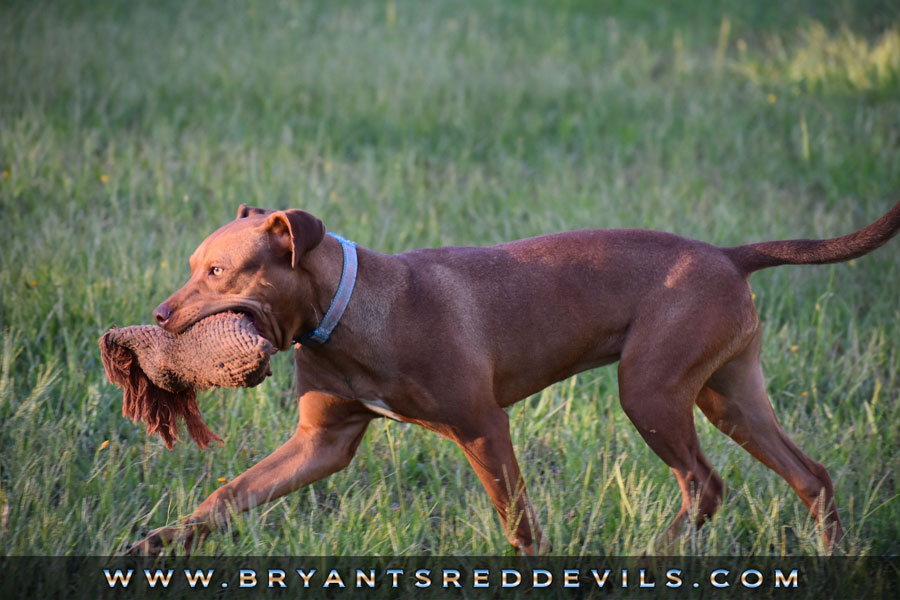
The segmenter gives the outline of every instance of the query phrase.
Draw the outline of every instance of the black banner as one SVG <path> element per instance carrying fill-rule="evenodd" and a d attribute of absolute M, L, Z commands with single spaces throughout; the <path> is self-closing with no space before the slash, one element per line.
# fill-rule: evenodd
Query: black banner
<path fill-rule="evenodd" d="M 121 557 L 0 557 L 0 593 L 3 599 L 26 598 L 236 598 L 259 597 L 384 598 L 416 594 L 431 597 L 636 598 L 896 598 L 900 592 L 900 557 L 777 558 L 773 557 L 387 557 L 173 557 L 156 559 Z"/>

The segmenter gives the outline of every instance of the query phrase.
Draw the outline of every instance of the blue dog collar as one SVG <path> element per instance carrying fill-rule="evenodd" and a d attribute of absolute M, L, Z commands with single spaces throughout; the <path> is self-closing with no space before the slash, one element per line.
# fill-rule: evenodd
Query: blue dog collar
<path fill-rule="evenodd" d="M 336 233 L 327 233 L 340 242 L 343 253 L 343 268 L 337 291 L 325 315 L 315 330 L 303 334 L 294 341 L 308 347 L 317 347 L 327 342 L 334 329 L 338 324 L 351 298 L 355 285 L 358 268 L 358 261 L 355 243 L 346 239 Z"/>

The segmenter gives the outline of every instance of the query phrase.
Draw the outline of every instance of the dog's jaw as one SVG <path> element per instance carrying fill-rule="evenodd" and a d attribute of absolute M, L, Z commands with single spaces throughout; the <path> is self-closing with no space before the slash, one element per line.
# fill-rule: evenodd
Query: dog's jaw
<path fill-rule="evenodd" d="M 247 298 L 212 297 L 204 299 L 176 309 L 167 323 L 162 327 L 173 333 L 182 334 L 200 320 L 211 315 L 229 311 L 241 313 L 247 315 L 260 336 L 264 338 L 279 350 L 283 350 L 290 345 L 291 336 L 287 335 L 277 324 L 278 320 L 272 315 L 271 308 L 267 304 Z"/>

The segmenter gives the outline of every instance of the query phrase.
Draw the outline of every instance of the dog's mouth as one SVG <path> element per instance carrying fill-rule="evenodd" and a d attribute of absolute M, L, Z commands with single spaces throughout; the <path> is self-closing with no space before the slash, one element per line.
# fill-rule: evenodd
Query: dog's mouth
<path fill-rule="evenodd" d="M 274 345 L 271 332 L 265 325 L 261 316 L 254 311 L 242 306 L 238 307 L 237 306 L 218 311 L 219 312 L 231 312 L 239 314 L 245 317 L 250 323 L 260 337 L 262 337 Z"/>
<path fill-rule="evenodd" d="M 255 313 L 246 309 L 230 309 L 231 311 L 242 315 L 248 319 L 251 325 L 256 331 L 259 336 L 265 339 L 274 346 L 276 345 L 270 330 L 266 327 L 264 327 L 260 317 Z"/>
<path fill-rule="evenodd" d="M 230 312 L 242 315 L 248 320 L 259 336 L 265 339 L 274 346 L 277 347 L 273 329 L 271 328 L 269 320 L 265 318 L 262 312 L 242 303 L 241 304 L 225 305 L 199 311 L 177 329 L 177 333 L 183 333 L 199 321 L 212 315 L 226 312 Z"/>

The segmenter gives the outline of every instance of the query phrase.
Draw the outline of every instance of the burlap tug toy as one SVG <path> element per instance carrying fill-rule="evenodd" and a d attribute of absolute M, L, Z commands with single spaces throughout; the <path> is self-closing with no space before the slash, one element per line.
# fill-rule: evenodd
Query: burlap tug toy
<path fill-rule="evenodd" d="M 269 373 L 269 357 L 275 350 L 271 343 L 258 334 L 249 318 L 239 313 L 225 312 L 212 315 L 199 321 L 182 334 L 176 335 L 154 325 L 134 326 L 110 330 L 99 341 L 102 359 L 109 381 L 124 389 L 123 415 L 135 421 L 144 421 L 148 435 L 159 435 L 170 450 L 178 438 L 179 420 L 184 418 L 191 438 L 203 449 L 212 440 L 222 442 L 220 438 L 207 427 L 200 414 L 196 399 L 198 389 L 213 387 L 251 387 L 260 383 Z"/>

